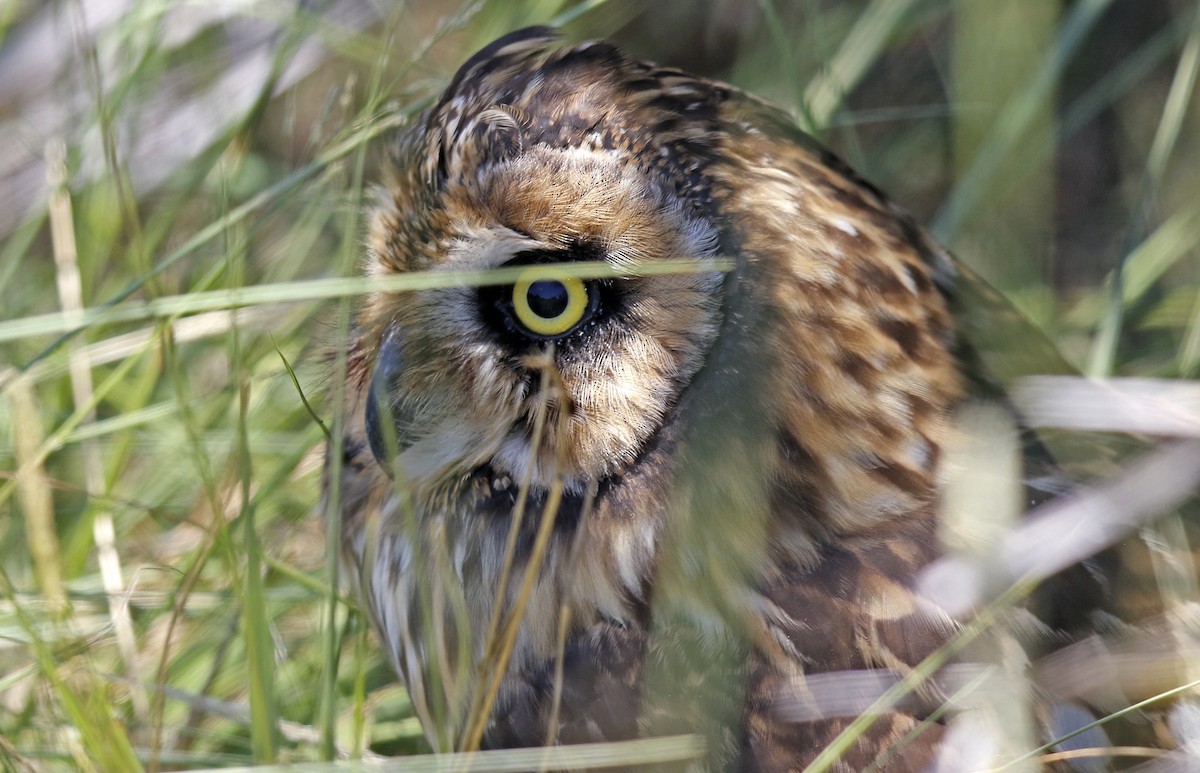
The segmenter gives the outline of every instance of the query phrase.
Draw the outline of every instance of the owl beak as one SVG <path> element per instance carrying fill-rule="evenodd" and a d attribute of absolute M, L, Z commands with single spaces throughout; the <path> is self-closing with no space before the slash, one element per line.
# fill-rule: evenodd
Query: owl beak
<path fill-rule="evenodd" d="M 401 430 L 405 423 L 397 413 L 394 392 L 404 361 L 402 347 L 397 331 L 393 327 L 384 335 L 376 359 L 365 411 L 366 433 L 371 450 L 378 463 L 390 474 L 393 459 L 411 445 L 412 440 L 409 433 Z"/>

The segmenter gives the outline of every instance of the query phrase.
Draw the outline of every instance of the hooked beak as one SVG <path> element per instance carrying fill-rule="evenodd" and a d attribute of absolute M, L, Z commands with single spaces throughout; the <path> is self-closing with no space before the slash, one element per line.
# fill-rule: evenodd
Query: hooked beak
<path fill-rule="evenodd" d="M 365 425 L 367 437 L 373 455 L 384 470 L 391 474 L 393 458 L 411 445 L 414 439 L 410 431 L 403 428 L 411 423 L 404 421 L 403 412 L 394 397 L 394 388 L 397 384 L 403 365 L 402 346 L 397 333 L 393 327 L 384 335 L 375 362 L 365 412 Z"/>

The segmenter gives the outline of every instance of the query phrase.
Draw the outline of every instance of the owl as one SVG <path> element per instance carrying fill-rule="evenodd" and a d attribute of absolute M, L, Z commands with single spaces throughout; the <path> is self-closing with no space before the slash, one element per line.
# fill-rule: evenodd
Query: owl
<path fill-rule="evenodd" d="M 850 725 L 855 712 L 796 713 L 797 702 L 833 674 L 904 674 L 952 638 L 961 624 L 913 591 L 917 575 L 939 555 L 938 500 L 944 454 L 958 406 L 982 388 L 953 311 L 957 269 L 943 249 L 872 186 L 795 127 L 784 111 L 728 85 L 629 58 L 604 41 L 566 46 L 547 28 L 531 28 L 495 40 L 464 63 L 442 96 L 390 144 L 384 182 L 370 215 L 366 265 L 373 278 L 420 273 L 419 288 L 368 295 L 351 326 L 342 433 L 329 447 L 325 495 L 340 518 L 344 564 L 436 750 L 610 741 L 699 728 L 717 766 L 766 771 L 800 770 Z M 841 753 L 838 769 L 922 770 L 935 759 L 945 728 L 937 695 L 919 693 L 886 709 Z"/>

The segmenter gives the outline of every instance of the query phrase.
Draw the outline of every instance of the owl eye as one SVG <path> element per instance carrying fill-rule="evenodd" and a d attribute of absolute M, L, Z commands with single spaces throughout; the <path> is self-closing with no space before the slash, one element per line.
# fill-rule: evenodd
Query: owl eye
<path fill-rule="evenodd" d="M 544 269 L 531 270 L 520 276 L 512 288 L 511 303 L 516 322 L 529 333 L 535 336 L 549 338 L 562 336 L 572 331 L 588 317 L 593 308 L 593 291 L 580 279 L 572 277 L 547 278 Z"/>

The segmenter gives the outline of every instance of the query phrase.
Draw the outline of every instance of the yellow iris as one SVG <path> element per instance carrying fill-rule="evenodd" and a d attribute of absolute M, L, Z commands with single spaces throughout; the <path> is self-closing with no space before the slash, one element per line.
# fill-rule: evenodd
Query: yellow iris
<path fill-rule="evenodd" d="M 580 278 L 570 277 L 547 278 L 545 268 L 532 267 L 518 278 L 512 289 L 512 304 L 517 321 L 531 333 L 538 336 L 552 337 L 565 334 L 581 322 L 587 312 L 589 301 L 588 289 Z"/>

